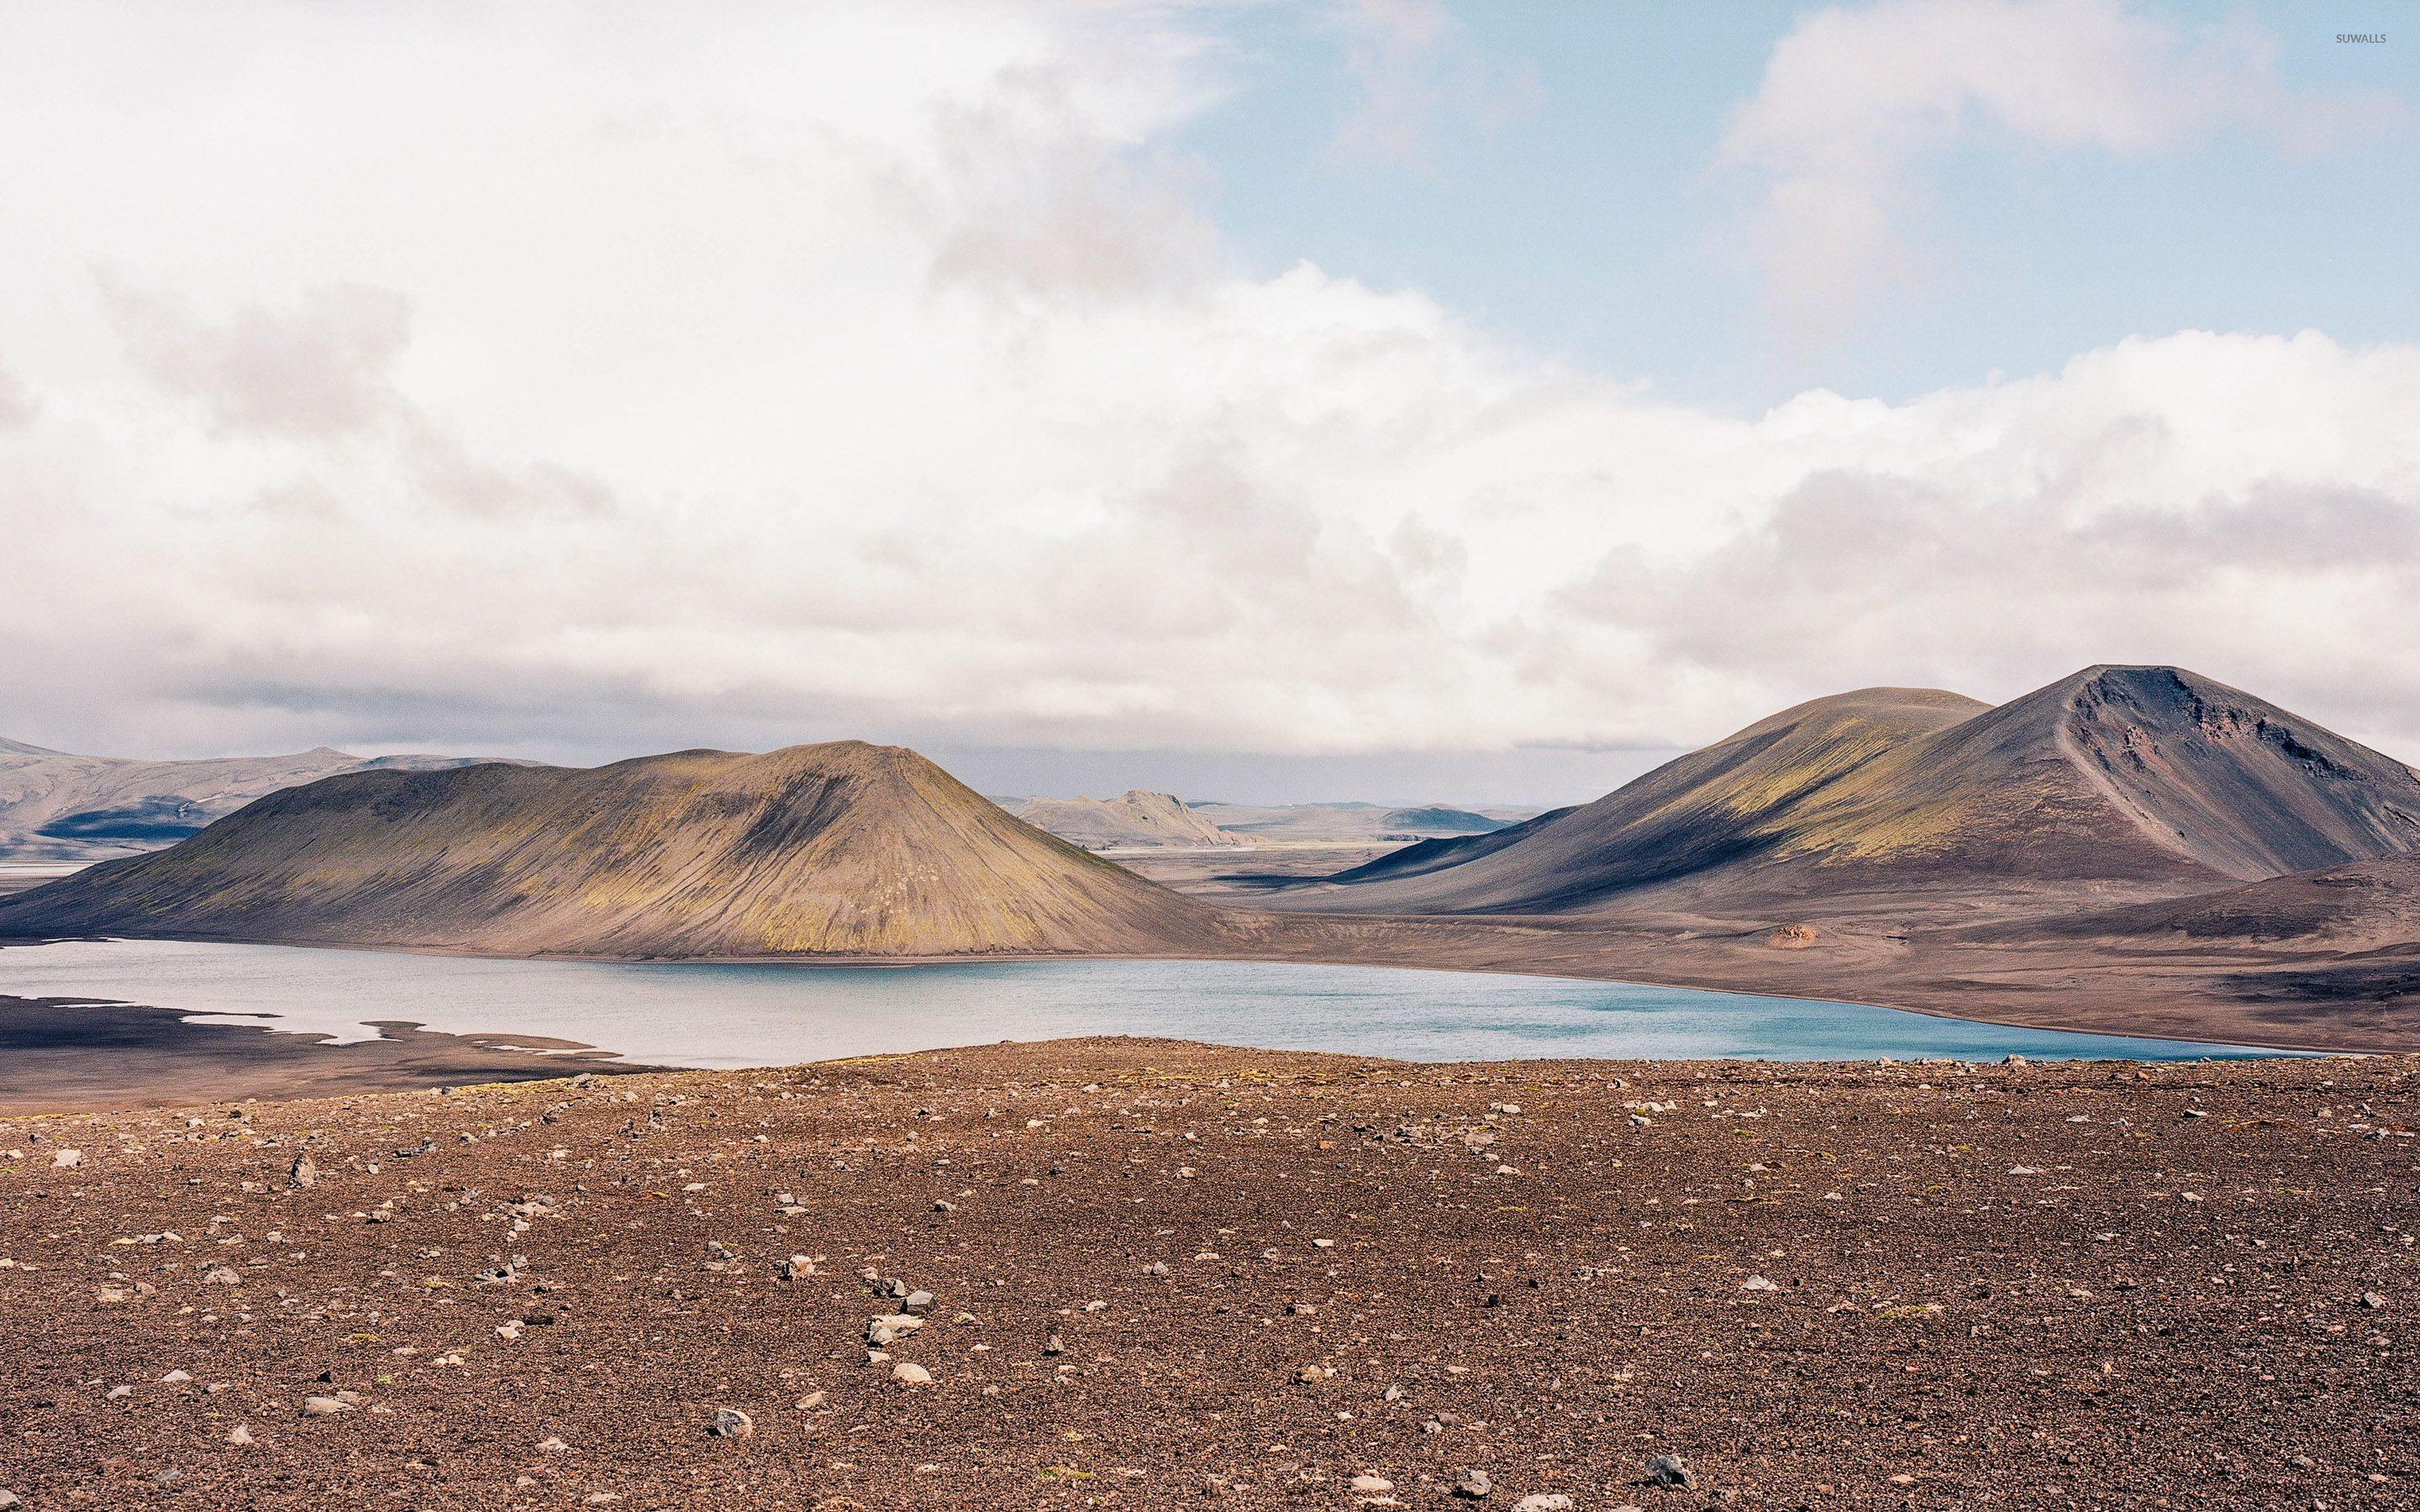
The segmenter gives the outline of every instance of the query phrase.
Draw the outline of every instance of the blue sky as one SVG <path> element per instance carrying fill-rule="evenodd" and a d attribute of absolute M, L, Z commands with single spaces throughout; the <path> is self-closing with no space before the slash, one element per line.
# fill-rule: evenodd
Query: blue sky
<path fill-rule="evenodd" d="M 1754 94 L 1776 44 L 1812 5 L 1452 4 L 1435 101 L 1414 158 L 1372 159 L 1333 150 L 1339 130 L 1361 102 L 1345 58 L 1354 34 L 1321 8 L 1284 6 L 1241 10 L 1223 26 L 1239 88 L 1182 137 L 1210 165 L 1212 214 L 1239 255 L 1265 275 L 1301 259 L 1385 286 L 1414 286 L 1511 338 L 1686 401 L 1750 413 L 1810 387 L 1898 400 L 1953 384 L 2055 370 L 2071 355 L 2129 336 L 2192 329 L 2290 332 L 2316 327 L 2346 342 L 2407 341 L 2420 334 L 2420 116 L 2349 133 L 2324 149 L 2295 151 L 2245 130 L 2224 127 L 2174 149 L 2122 157 L 2093 147 L 2054 148 L 1988 130 L 1924 164 L 1934 266 L 1876 317 L 1817 344 L 1781 337 L 1727 240 L 1748 188 L 1716 161 L 1727 119 Z M 2337 44 L 2337 31 L 2395 31 L 2393 7 L 2275 4 L 2231 8 L 2136 8 L 2190 34 L 2249 30 L 2273 43 L 2276 78 L 2300 90 L 2413 94 L 2420 29 L 2379 46 Z"/>

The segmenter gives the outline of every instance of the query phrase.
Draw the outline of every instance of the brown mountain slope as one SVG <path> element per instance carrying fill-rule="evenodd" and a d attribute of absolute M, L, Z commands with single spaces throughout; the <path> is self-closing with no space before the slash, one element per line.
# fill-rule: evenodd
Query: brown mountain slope
<path fill-rule="evenodd" d="M 588 770 L 487 765 L 447 771 L 352 773 L 272 795 L 167 851 L 105 864 L 0 903 L 0 933 L 108 933 L 461 949 L 488 953 L 692 957 L 814 954 L 1148 953 L 1206 947 L 1230 928 L 1219 909 L 1177 896 L 1020 823 L 910 750 L 847 742 L 751 755 L 692 750 Z"/>
<path fill-rule="evenodd" d="M 1116 846 L 1232 846 L 1243 843 L 1239 838 L 1227 833 L 1171 795 L 1134 790 L 1110 799 L 1033 797 L 1016 811 L 1021 820 L 1090 850 Z"/>
<path fill-rule="evenodd" d="M 1862 891 L 2057 891 L 2077 886 L 2175 893 L 2420 849 L 2420 782 L 2407 767 L 2240 691 L 2174 668 L 2092 668 L 1998 708 L 1931 690 L 1869 690 L 1802 704 L 1521 835 L 1409 875 L 1345 876 L 1295 905 L 1381 912 L 1554 912 L 1589 909 L 1652 887 L 1761 903 Z"/>

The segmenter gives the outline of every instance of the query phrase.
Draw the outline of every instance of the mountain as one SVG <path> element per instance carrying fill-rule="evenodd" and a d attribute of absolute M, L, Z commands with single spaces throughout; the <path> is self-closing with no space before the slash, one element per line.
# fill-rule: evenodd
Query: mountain
<path fill-rule="evenodd" d="M 1073 799 L 1032 798 L 1015 810 L 1024 821 L 1076 844 L 1094 850 L 1122 846 L 1233 846 L 1244 841 L 1225 832 L 1171 795 L 1132 790 L 1115 798 L 1099 800 L 1080 796 Z"/>
<path fill-rule="evenodd" d="M 117 856 L 173 843 L 265 794 L 341 772 L 383 767 L 424 769 L 464 764 L 465 758 L 405 755 L 365 759 L 325 747 L 291 755 L 175 761 L 149 761 L 74 755 L 0 739 L 0 859 L 80 861 Z"/>
<path fill-rule="evenodd" d="M 1754 903 L 1860 891 L 2072 895 L 2077 887 L 2142 895 L 2175 894 L 2420 850 L 2420 780 L 2410 768 L 2241 691 L 2180 669 L 2096 666 L 1997 708 L 1938 690 L 1872 688 L 1803 703 L 1650 773 L 1596 802 L 1472 842 L 1414 847 L 1339 878 L 1301 905 L 1375 912 L 1542 913 L 1591 910 L 1650 888 Z"/>
<path fill-rule="evenodd" d="M 495 954 L 673 957 L 1178 952 L 1210 946 L 1233 928 L 1219 909 L 1167 891 L 1015 819 L 912 751 L 847 741 L 757 755 L 692 750 L 587 769 L 487 764 L 435 772 L 351 772 L 270 795 L 165 852 L 110 862 L 0 902 L 0 933 L 98 933 L 455 949 Z"/>

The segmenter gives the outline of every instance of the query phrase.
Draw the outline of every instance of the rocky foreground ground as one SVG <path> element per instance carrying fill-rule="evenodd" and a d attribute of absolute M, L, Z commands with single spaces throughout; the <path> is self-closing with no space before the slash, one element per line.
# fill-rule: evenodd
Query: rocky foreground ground
<path fill-rule="evenodd" d="M 1501 1506 L 1506 1507 L 2385 1506 L 2420 1504 L 2420 1087 L 2412 1059 L 2009 1067 L 1572 1063 L 1429 1067 L 1148 1041 L 1091 1041 L 948 1052 L 776 1071 L 598 1077 L 333 1100 L 0 1120 L 0 1505 L 246 1507 Z"/>

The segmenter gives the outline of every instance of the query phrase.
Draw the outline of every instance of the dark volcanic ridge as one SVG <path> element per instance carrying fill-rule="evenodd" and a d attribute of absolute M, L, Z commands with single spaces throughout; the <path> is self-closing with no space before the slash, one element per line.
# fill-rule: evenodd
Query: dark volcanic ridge
<path fill-rule="evenodd" d="M 1617 908 L 1642 895 L 1767 909 L 1792 900 L 1917 893 L 1994 895 L 2035 911 L 2135 896 L 2176 895 L 2420 850 L 2420 779 L 2409 767 L 2245 693 L 2176 668 L 2093 668 L 1997 708 L 1937 690 L 1870 689 L 1803 703 L 1656 770 L 1593 803 L 1494 834 L 1408 847 L 1297 896 L 1293 906 L 1376 913 L 1537 914 Z"/>

